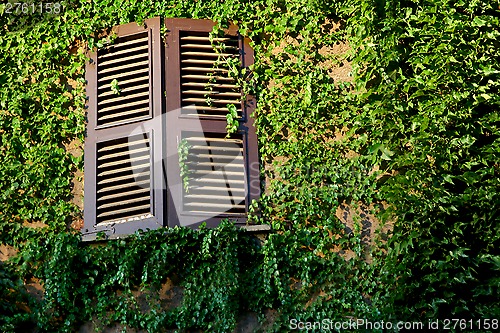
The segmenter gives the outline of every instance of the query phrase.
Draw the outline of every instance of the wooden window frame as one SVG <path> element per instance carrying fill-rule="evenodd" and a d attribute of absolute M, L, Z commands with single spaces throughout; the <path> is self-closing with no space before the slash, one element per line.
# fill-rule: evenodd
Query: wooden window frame
<path fill-rule="evenodd" d="M 97 52 L 92 52 L 86 66 L 88 122 L 85 146 L 85 194 L 83 240 L 93 240 L 100 231 L 104 232 L 107 238 L 115 238 L 129 235 L 140 229 L 144 230 L 185 225 L 195 228 L 202 222 L 196 222 L 186 214 L 180 214 L 176 210 L 179 205 L 179 193 L 172 190 L 167 181 L 174 183 L 180 182 L 179 163 L 176 153 L 181 128 L 186 131 L 199 129 L 200 124 L 203 132 L 218 133 L 226 133 L 226 120 L 216 120 L 201 116 L 196 121 L 180 114 L 181 107 L 180 90 L 180 62 L 179 35 L 180 31 L 188 31 L 211 32 L 215 22 L 208 20 L 180 19 L 166 19 L 162 22 L 159 17 L 145 20 L 143 27 L 133 23 L 113 27 L 112 31 L 118 38 L 141 32 L 148 31 L 149 43 L 150 117 L 128 124 L 113 126 L 97 126 L 97 85 L 98 63 Z M 97 175 L 96 164 L 96 145 L 101 142 L 113 139 L 132 131 L 139 125 L 153 137 L 152 148 L 153 158 L 151 165 L 153 169 L 151 181 L 151 213 L 153 217 L 105 226 L 96 223 L 96 181 Z M 230 218 L 238 225 L 246 225 L 249 205 L 260 197 L 261 188 L 257 139 L 252 115 L 256 104 L 254 96 L 246 95 L 241 104 L 242 116 L 237 133 L 243 136 L 245 178 L 245 214 L 237 217 L 222 214 L 202 220 L 210 227 L 216 227 L 222 219 Z M 239 37 L 240 60 L 243 68 L 253 64 L 253 52 L 248 39 L 239 35 L 237 27 L 233 25 L 224 32 Z M 160 27 L 163 22 L 166 28 L 166 38 L 161 37 Z M 168 123 L 173 120 L 179 123 Z M 175 157 L 166 158 L 169 154 Z M 198 121 L 198 127 L 193 125 Z"/>

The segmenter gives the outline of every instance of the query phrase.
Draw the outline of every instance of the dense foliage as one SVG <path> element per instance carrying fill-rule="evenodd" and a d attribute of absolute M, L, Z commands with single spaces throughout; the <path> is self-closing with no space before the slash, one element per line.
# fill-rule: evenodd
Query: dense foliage
<path fill-rule="evenodd" d="M 90 319 L 102 326 L 116 322 L 151 331 L 200 328 L 208 331 L 227 332 L 233 330 L 241 314 L 252 310 L 264 321 L 271 314 L 276 320 L 267 329 L 287 332 L 289 320 L 312 321 L 328 318 L 338 322 L 352 317 L 386 321 L 458 318 L 499 318 L 500 250 L 500 148 L 499 144 L 500 66 L 500 6 L 496 1 L 295 1 L 196 1 L 67 1 L 61 15 L 9 14 L 0 4 L 0 242 L 17 248 L 20 255 L 0 266 L 0 331 L 24 330 L 31 325 L 41 331 L 73 331 Z M 78 137 L 82 142 L 85 130 L 84 51 L 99 43 L 98 31 L 120 24 L 157 16 L 207 18 L 226 24 L 234 21 L 253 42 L 256 58 L 249 87 L 259 99 L 256 113 L 263 175 L 268 184 L 255 220 L 270 223 L 275 231 L 262 243 L 228 223 L 214 230 L 167 229 L 137 234 L 129 239 L 109 241 L 92 246 L 83 243 L 69 224 L 82 213 L 70 202 L 73 173 L 83 167 L 82 157 L 68 152 L 67 145 Z M 387 243 L 381 238 L 371 254 L 364 238 L 361 213 L 348 228 L 337 215 L 338 207 L 350 207 L 351 213 L 369 207 L 383 224 L 394 225 Z M 182 304 L 171 309 L 158 291 L 168 278 L 183 289 Z M 24 292 L 23 281 L 40 280 L 46 293 L 40 302 Z M 349 65 L 351 61 L 353 79 L 336 77 L 335 70 Z M 350 46 L 350 53 L 338 52 L 340 44 Z"/>
<path fill-rule="evenodd" d="M 499 47 L 500 8 L 498 2 L 435 1 L 421 5 L 412 1 L 400 6 L 387 3 L 375 6 L 376 10 L 369 9 L 373 16 L 363 24 L 367 29 L 359 36 L 372 46 L 364 50 L 362 55 L 365 65 L 363 77 L 358 83 L 367 90 L 360 97 L 364 112 L 358 118 L 359 122 L 373 124 L 367 144 L 372 150 L 380 144 L 394 154 L 382 164 L 386 170 L 394 170 L 398 173 L 381 186 L 378 196 L 389 203 L 398 219 L 391 245 L 393 270 L 400 270 L 398 301 L 408 305 L 397 309 L 404 315 L 431 317 L 485 317 L 499 314 L 498 284 L 500 232 L 500 167 L 499 113 L 500 97 L 498 91 L 500 74 Z"/>

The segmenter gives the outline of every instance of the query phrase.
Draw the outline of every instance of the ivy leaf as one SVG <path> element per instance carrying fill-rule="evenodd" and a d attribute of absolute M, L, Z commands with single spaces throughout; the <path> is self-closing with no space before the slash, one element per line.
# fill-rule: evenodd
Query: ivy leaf
<path fill-rule="evenodd" d="M 394 154 L 394 152 L 384 147 L 382 147 L 381 151 L 382 155 L 382 159 L 387 160 L 391 160 L 391 156 L 395 155 Z"/>
<path fill-rule="evenodd" d="M 485 26 L 487 23 L 488 22 L 484 20 L 477 16 L 476 16 L 472 22 L 472 26 L 477 27 Z"/>
<path fill-rule="evenodd" d="M 118 84 L 118 80 L 117 79 L 113 79 L 110 84 L 111 87 L 110 88 L 113 93 L 117 95 L 120 95 L 120 89 Z"/>
<path fill-rule="evenodd" d="M 232 134 L 237 132 L 239 126 L 239 122 L 238 117 L 236 106 L 233 104 L 227 104 L 228 112 L 226 115 L 226 120 L 227 124 L 226 129 L 227 133 L 226 138 L 227 138 Z"/>

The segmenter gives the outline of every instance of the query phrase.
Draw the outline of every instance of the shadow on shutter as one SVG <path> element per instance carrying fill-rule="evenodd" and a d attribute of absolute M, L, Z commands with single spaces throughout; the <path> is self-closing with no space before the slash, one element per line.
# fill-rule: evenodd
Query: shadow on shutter
<path fill-rule="evenodd" d="M 245 172 L 243 142 L 242 135 L 234 135 L 229 139 L 225 139 L 225 134 L 211 133 L 195 133 L 183 132 L 182 137 L 189 145 L 189 153 L 186 163 L 188 167 L 188 192 L 184 191 L 183 200 L 183 209 L 191 212 L 211 215 L 215 214 L 234 215 L 245 214 L 246 203 L 245 194 Z"/>
<path fill-rule="evenodd" d="M 150 217 L 151 203 L 151 158 L 150 139 L 148 134 L 136 136 L 100 143 L 97 146 L 97 224 L 118 222 L 133 218 L 141 218 Z"/>

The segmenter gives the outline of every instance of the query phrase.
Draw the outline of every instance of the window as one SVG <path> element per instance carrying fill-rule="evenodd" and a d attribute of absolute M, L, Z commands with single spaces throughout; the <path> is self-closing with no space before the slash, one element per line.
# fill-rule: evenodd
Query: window
<path fill-rule="evenodd" d="M 231 70 L 235 65 L 247 67 L 253 62 L 253 52 L 246 39 L 237 34 L 237 27 L 231 26 L 222 37 L 209 38 L 215 22 L 205 20 L 165 19 L 166 37 L 160 33 L 161 18 L 145 20 L 143 27 L 133 23 L 114 27 L 110 36 L 114 42 L 92 54 L 86 68 L 88 107 L 88 121 L 85 148 L 85 174 L 84 239 L 92 239 L 101 230 L 111 237 L 129 234 L 137 230 L 179 225 L 197 227 L 203 222 L 215 227 L 223 218 L 230 218 L 238 224 L 245 224 L 249 204 L 260 195 L 257 141 L 251 114 L 255 105 L 254 97 L 243 95 Z M 226 116 L 231 109 L 237 113 L 239 127 L 236 132 L 228 134 Z"/>

